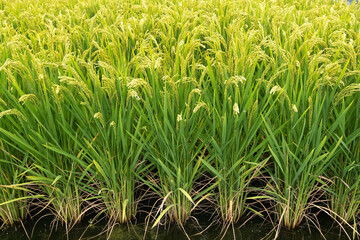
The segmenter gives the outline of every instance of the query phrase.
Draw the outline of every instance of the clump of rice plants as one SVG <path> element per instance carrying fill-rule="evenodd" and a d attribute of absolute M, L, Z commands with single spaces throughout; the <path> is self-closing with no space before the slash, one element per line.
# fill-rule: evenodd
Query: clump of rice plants
<path fill-rule="evenodd" d="M 142 138 L 147 141 L 146 131 L 144 127 L 144 120 L 138 117 L 136 110 L 133 106 L 137 96 L 135 90 L 126 88 L 126 81 L 118 80 L 115 89 L 109 89 L 109 92 L 103 92 L 100 87 L 96 87 L 94 93 L 95 105 L 93 105 L 85 98 L 73 112 L 73 115 L 77 117 L 79 122 L 78 129 L 83 137 L 79 138 L 77 133 L 68 131 L 68 137 L 82 148 L 80 163 L 83 166 L 87 166 L 86 169 L 91 180 L 90 185 L 86 185 L 86 191 L 89 195 L 92 201 L 96 200 L 97 204 L 91 203 L 99 211 L 103 212 L 109 217 L 110 221 L 124 223 L 134 218 L 137 212 L 138 199 L 135 199 L 135 194 L 136 188 L 140 185 L 137 180 L 137 176 L 146 175 L 152 165 L 145 165 L 146 157 L 148 154 L 143 151 L 144 145 Z"/>
<path fill-rule="evenodd" d="M 29 200 L 33 197 L 26 195 L 31 191 L 27 188 L 29 184 L 24 181 L 25 176 L 24 165 L 26 165 L 26 160 L 21 162 L 15 161 L 11 161 L 2 159 L 0 162 L 1 169 L 0 186 L 0 216 L 1 226 L 11 226 L 20 221 L 22 221 L 27 217 L 28 213 Z M 39 195 L 36 197 L 40 197 Z"/>
<path fill-rule="evenodd" d="M 323 193 L 324 184 L 321 178 L 327 171 L 341 142 L 341 139 L 332 143 L 328 149 L 325 146 L 328 141 L 326 134 L 327 132 L 323 126 L 323 121 L 320 117 L 324 103 L 319 100 L 317 105 L 314 106 L 312 115 L 310 118 L 312 124 L 307 123 L 306 112 L 298 117 L 294 117 L 295 122 L 290 120 L 288 124 L 283 124 L 284 128 L 289 127 L 293 130 L 288 132 L 281 127 L 278 129 L 271 128 L 269 120 L 265 120 L 265 124 L 267 128 L 266 134 L 268 138 L 271 155 L 274 159 L 273 168 L 268 170 L 271 178 L 270 182 L 265 190 L 275 201 L 278 221 L 282 223 L 285 227 L 292 229 L 296 228 L 306 217 L 308 221 L 314 221 L 309 214 L 311 208 L 319 207 L 319 198 Z M 334 125 L 330 127 L 336 128 Z"/>
<path fill-rule="evenodd" d="M 9 131 L 2 128 L 1 132 L 15 148 L 19 154 L 25 153 L 28 158 L 29 169 L 24 177 L 30 182 L 37 185 L 36 191 L 44 196 L 39 201 L 40 207 L 48 207 L 51 212 L 56 216 L 54 224 L 59 221 L 69 226 L 81 220 L 82 216 L 82 195 L 79 187 L 82 183 L 84 177 L 79 168 L 81 167 L 78 162 L 61 153 L 55 151 L 50 147 L 56 146 L 69 155 L 74 155 L 82 152 L 70 139 L 66 139 L 68 124 L 64 126 L 66 121 L 62 111 L 58 108 L 52 109 L 57 105 L 46 104 L 47 101 L 40 102 L 42 96 L 38 92 L 38 95 L 23 95 L 18 102 L 9 94 L 9 100 L 15 106 L 22 111 L 21 115 L 17 115 L 17 124 Z M 54 118 L 59 120 L 55 125 Z M 28 96 L 26 104 L 24 96 Z M 28 97 L 33 96 L 33 98 Z"/>
<path fill-rule="evenodd" d="M 160 198 L 160 203 L 158 209 L 154 210 L 157 214 L 157 218 L 155 225 L 159 222 L 164 215 L 169 222 L 175 222 L 182 225 L 190 218 L 193 210 L 204 200 L 211 188 L 204 186 L 196 187 L 196 182 L 203 173 L 203 167 L 202 160 L 208 158 L 205 154 L 207 140 L 204 136 L 206 124 L 204 120 L 208 117 L 209 111 L 208 106 L 201 99 L 201 89 L 192 89 L 192 83 L 185 79 L 181 79 L 176 83 L 171 82 L 167 83 L 162 94 L 156 93 L 146 96 L 153 101 L 146 101 L 142 109 L 141 113 L 146 122 L 146 134 L 152 134 L 148 144 L 149 159 L 156 169 L 156 173 L 150 175 L 144 180 L 148 185 Z"/>
<path fill-rule="evenodd" d="M 212 157 L 211 162 L 203 161 L 209 171 L 219 179 L 216 185 L 218 192 L 215 196 L 215 207 L 218 211 L 222 221 L 228 224 L 232 223 L 236 223 L 243 218 L 247 209 L 252 209 L 246 203 L 249 194 L 251 181 L 260 176 L 268 159 L 264 157 L 267 142 L 261 133 L 262 119 L 254 116 L 261 113 L 265 107 L 258 103 L 259 85 L 253 88 L 247 87 L 252 85 L 252 79 L 247 79 L 242 76 L 233 76 L 228 79 L 221 82 L 212 81 L 216 90 L 213 95 L 207 96 L 212 113 L 209 121 L 210 129 L 208 133 L 211 137 L 209 145 L 209 150 Z"/>
<path fill-rule="evenodd" d="M 340 119 L 339 114 L 346 108 L 350 108 L 346 115 L 342 118 L 339 126 L 332 136 L 334 140 L 338 139 L 340 136 L 343 137 L 343 144 L 339 145 L 340 150 L 337 154 L 337 161 L 332 162 L 332 165 L 328 173 L 331 183 L 330 187 L 328 190 L 330 194 L 329 214 L 333 215 L 338 221 L 345 225 L 350 224 L 354 227 L 354 235 L 358 227 L 357 225 L 360 207 L 359 193 L 359 169 L 360 165 L 359 146 L 359 121 L 353 119 L 359 119 L 359 96 L 348 98 L 348 96 L 352 96 L 354 88 L 359 84 L 353 84 L 353 85 L 343 89 L 336 97 L 336 103 L 334 109 L 334 113 L 337 119 Z M 345 91 L 347 94 L 343 95 Z"/>

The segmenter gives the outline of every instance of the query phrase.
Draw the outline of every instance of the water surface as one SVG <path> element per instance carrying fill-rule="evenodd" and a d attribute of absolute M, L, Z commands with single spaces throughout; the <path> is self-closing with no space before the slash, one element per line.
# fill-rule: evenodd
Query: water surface
<path fill-rule="evenodd" d="M 190 239 L 199 240 L 209 240 L 220 239 L 224 236 L 223 240 L 237 239 L 242 240 L 273 239 L 275 235 L 272 225 L 259 219 L 250 221 L 240 228 L 238 226 L 230 227 L 226 233 L 219 227 L 212 226 L 206 229 L 209 224 L 203 221 L 201 227 L 194 224 L 188 224 L 186 227 L 186 234 L 175 226 L 166 228 L 153 228 L 149 227 L 145 235 L 145 224 L 129 225 L 118 225 L 113 228 L 109 240 L 140 240 L 144 239 L 149 240 L 166 240 L 170 239 L 175 240 L 186 240 L 188 235 Z M 19 226 L 0 231 L 0 240 L 28 240 L 28 239 L 45 240 L 49 239 L 54 240 L 63 240 L 67 239 L 66 231 L 64 227 L 59 227 L 56 231 L 51 229 L 49 225 L 50 219 L 43 219 L 34 226 L 34 221 L 26 223 L 27 234 L 24 230 L 23 227 Z M 106 228 L 105 223 L 89 226 L 89 223 L 83 223 L 74 227 L 68 234 L 68 239 L 72 240 L 79 239 L 92 239 L 103 240 L 107 239 Z M 295 231 L 291 231 L 284 229 L 280 231 L 278 239 L 283 240 L 323 240 L 321 233 L 314 227 L 309 228 L 305 227 L 301 227 Z M 327 219 L 322 219 L 320 222 L 322 226 L 322 232 L 327 240 L 337 240 L 348 239 L 344 233 L 340 234 L 340 229 Z M 204 230 L 202 234 L 198 233 Z"/>

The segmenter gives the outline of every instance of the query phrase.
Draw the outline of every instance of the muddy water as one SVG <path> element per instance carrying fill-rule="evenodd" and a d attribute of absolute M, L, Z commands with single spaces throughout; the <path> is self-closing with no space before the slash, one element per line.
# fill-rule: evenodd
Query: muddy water
<path fill-rule="evenodd" d="M 177 227 L 170 227 L 166 229 L 148 228 L 145 235 L 145 224 L 140 224 L 125 226 L 116 226 L 113 228 L 109 238 L 111 240 L 143 240 L 141 239 L 151 240 L 155 239 L 162 240 L 185 240 L 189 238 L 196 240 L 211 240 L 223 238 L 225 240 L 235 239 L 244 240 L 273 239 L 276 233 L 270 223 L 264 223 L 260 219 L 250 221 L 240 228 L 238 226 L 230 227 L 228 231 L 224 233 L 221 228 L 213 226 L 206 228 L 210 225 L 206 221 L 202 221 L 202 226 L 192 224 L 188 224 L 185 229 L 186 234 Z M 103 240 L 107 239 L 107 234 L 103 232 L 106 228 L 105 224 L 99 223 L 90 227 L 88 222 L 75 226 L 66 236 L 66 230 L 62 227 L 58 227 L 57 231 L 49 226 L 50 219 L 41 219 L 34 227 L 34 221 L 28 222 L 24 224 L 26 232 L 22 226 L 13 227 L 5 230 L 0 230 L 0 240 L 25 240 L 29 239 L 40 240 L 54 240 L 96 239 Z M 303 240 L 307 239 L 316 240 L 324 239 L 319 231 L 313 227 L 309 228 L 303 226 L 295 231 L 291 231 L 283 229 L 279 233 L 278 239 L 283 240 Z M 348 239 L 344 232 L 340 233 L 340 229 L 327 219 L 320 219 L 320 223 L 322 227 L 322 233 L 327 240 L 337 240 Z"/>

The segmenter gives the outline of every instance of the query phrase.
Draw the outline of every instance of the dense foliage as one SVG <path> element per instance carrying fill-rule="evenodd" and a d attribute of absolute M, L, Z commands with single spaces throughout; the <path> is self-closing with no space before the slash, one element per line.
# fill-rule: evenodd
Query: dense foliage
<path fill-rule="evenodd" d="M 182 226 L 197 210 L 215 212 L 216 219 L 225 224 L 235 223 L 255 213 L 291 229 L 303 223 L 314 223 L 317 211 L 326 212 L 338 222 L 356 227 L 359 223 L 360 197 L 360 9 L 354 4 L 348 6 L 345 1 L 292 0 L 142 0 L 20 0 L 0 1 L 0 225 L 6 226 L 27 217 L 31 206 L 48 209 L 58 222 L 70 227 L 82 219 L 90 211 L 106 215 L 110 222 L 128 223 L 149 202 L 155 202 L 150 213 L 153 226 L 173 222 Z"/>

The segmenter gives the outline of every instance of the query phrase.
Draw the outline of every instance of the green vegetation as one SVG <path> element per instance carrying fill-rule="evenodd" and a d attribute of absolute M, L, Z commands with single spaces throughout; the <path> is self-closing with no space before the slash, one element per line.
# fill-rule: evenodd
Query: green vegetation
<path fill-rule="evenodd" d="M 318 211 L 325 212 L 343 226 L 352 226 L 356 237 L 360 216 L 360 21 L 360 8 L 354 4 L 348 6 L 345 1 L 275 0 L 193 0 L 187 1 L 119 0 L 24 0 L 0 1 L 0 226 L 8 226 L 25 219 L 34 207 L 54 216 L 54 224 L 63 224 L 70 229 L 90 211 L 106 217 L 110 223 L 125 223 L 134 219 L 140 211 L 148 210 L 152 226 L 174 223 L 182 227 L 198 211 L 212 212 L 219 223 L 227 225 L 248 219 L 253 213 L 292 230 L 302 224 L 315 224 Z M 150 202 L 154 205 L 142 207 Z"/>

